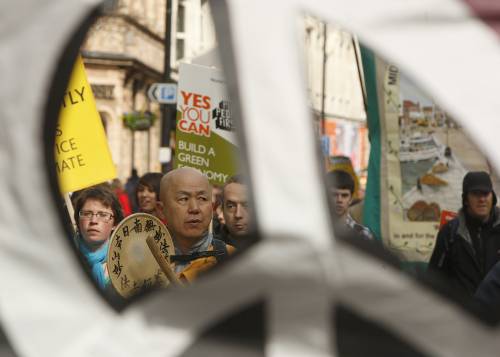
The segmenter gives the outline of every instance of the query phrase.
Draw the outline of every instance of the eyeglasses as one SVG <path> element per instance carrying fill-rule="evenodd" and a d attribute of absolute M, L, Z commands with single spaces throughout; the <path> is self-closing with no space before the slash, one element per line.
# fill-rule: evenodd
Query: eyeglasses
<path fill-rule="evenodd" d="M 109 222 L 114 216 L 114 215 L 108 212 L 99 211 L 95 213 L 91 211 L 85 211 L 81 210 L 79 213 L 79 217 L 86 220 L 91 220 L 93 216 L 96 216 L 96 220 L 102 222 Z"/>

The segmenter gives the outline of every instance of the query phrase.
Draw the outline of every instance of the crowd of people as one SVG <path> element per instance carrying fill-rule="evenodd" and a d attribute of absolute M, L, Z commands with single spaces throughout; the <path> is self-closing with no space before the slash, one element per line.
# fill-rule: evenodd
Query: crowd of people
<path fill-rule="evenodd" d="M 478 307 L 484 313 L 500 318 L 500 209 L 496 206 L 497 200 L 490 175 L 486 172 L 480 171 L 473 171 L 466 174 L 463 179 L 462 186 L 462 206 L 455 217 L 443 225 L 439 230 L 433 252 L 429 261 L 425 279 L 437 280 L 446 290 L 461 301 L 466 301 L 469 305 Z M 347 171 L 335 170 L 327 174 L 326 179 L 333 205 L 333 215 L 332 219 L 336 236 L 361 241 L 374 241 L 374 237 L 370 229 L 355 221 L 350 214 L 351 205 L 353 201 L 354 183 L 352 176 Z"/>
<path fill-rule="evenodd" d="M 164 175 L 160 173 L 147 173 L 140 177 L 133 174 L 126 184 L 126 191 L 117 178 L 109 184 L 100 184 L 72 194 L 76 231 L 74 240 L 85 266 L 99 287 L 110 296 L 116 295 L 110 280 L 110 273 L 107 262 L 110 241 L 113 231 L 124 218 L 133 213 L 147 213 L 159 219 L 168 229 L 175 247 L 175 255 L 170 256 L 170 264 L 178 279 L 184 283 L 190 283 L 203 273 L 225 259 L 238 249 L 246 247 L 254 242 L 255 238 L 250 234 L 253 226 L 247 198 L 247 184 L 241 175 L 233 176 L 220 188 L 213 189 L 207 178 L 196 169 L 186 167 L 173 170 Z M 216 212 L 222 210 L 221 216 Z"/>
<path fill-rule="evenodd" d="M 73 194 L 74 215 L 76 226 L 75 242 L 88 270 L 99 287 L 104 290 L 111 289 L 108 269 L 106 263 L 109 241 L 113 231 L 123 218 L 135 212 L 141 212 L 156 216 L 166 227 L 173 239 L 175 254 L 170 257 L 171 268 L 181 282 L 189 283 L 239 249 L 243 249 L 255 242 L 254 218 L 248 203 L 248 183 L 243 175 L 236 175 L 229 178 L 222 187 L 212 186 L 205 175 L 195 169 L 185 167 L 173 170 L 164 175 L 160 173 L 147 173 L 140 177 L 134 171 L 124 188 L 117 178 L 109 185 L 103 184 L 85 189 Z M 500 299 L 500 209 L 496 207 L 497 199 L 489 174 L 485 172 L 468 172 L 463 179 L 462 206 L 456 217 L 441 227 L 437 236 L 434 250 L 428 265 L 428 275 L 439 276 L 450 283 L 455 290 L 478 301 L 483 306 L 499 309 Z M 332 208 L 332 220 L 336 236 L 372 242 L 377 241 L 370 229 L 357 222 L 350 214 L 355 184 L 351 174 L 342 170 L 333 170 L 325 175 Z"/>
<path fill-rule="evenodd" d="M 440 227 L 424 279 L 440 286 L 454 297 L 479 311 L 489 318 L 500 319 L 500 209 L 496 206 L 497 200 L 490 175 L 482 171 L 471 171 L 464 176 L 462 184 L 462 206 L 455 217 Z M 334 170 L 327 173 L 326 180 L 332 204 L 332 220 L 336 237 L 358 241 L 373 242 L 377 241 L 370 229 L 357 222 L 351 215 L 354 189 L 354 181 L 351 174 L 342 170 Z M 384 249 L 382 244 L 375 244 L 380 251 Z"/>

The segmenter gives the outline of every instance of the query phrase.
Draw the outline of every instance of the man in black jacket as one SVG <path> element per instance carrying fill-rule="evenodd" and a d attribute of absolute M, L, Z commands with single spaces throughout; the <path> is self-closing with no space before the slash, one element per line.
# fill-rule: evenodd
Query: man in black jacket
<path fill-rule="evenodd" d="M 496 205 L 497 200 L 489 174 L 485 172 L 470 172 L 465 175 L 463 182 L 462 202 L 463 206 L 457 217 L 442 227 L 437 236 L 436 243 L 428 268 L 432 272 L 437 272 L 447 278 L 457 289 L 470 296 L 476 292 L 478 286 L 492 267 L 500 260 L 500 212 Z"/>

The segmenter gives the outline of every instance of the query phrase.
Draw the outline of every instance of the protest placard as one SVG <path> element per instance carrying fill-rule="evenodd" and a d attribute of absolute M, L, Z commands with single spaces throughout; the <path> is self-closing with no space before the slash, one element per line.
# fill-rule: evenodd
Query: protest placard
<path fill-rule="evenodd" d="M 236 173 L 237 169 L 236 161 L 237 155 L 236 141 L 229 100 L 222 71 L 210 67 L 181 63 L 179 71 L 179 77 L 176 130 L 176 146 L 174 162 L 174 168 L 188 166 L 198 169 L 207 176 L 211 183 L 221 185 L 232 175 Z"/>
<path fill-rule="evenodd" d="M 61 192 L 65 193 L 74 191 L 100 183 L 116 177 L 116 170 L 109 149 L 101 119 L 97 110 L 94 97 L 86 76 L 82 59 L 78 56 L 68 86 L 63 98 L 58 125 L 56 130 L 55 151 L 56 170 L 58 175 Z"/>

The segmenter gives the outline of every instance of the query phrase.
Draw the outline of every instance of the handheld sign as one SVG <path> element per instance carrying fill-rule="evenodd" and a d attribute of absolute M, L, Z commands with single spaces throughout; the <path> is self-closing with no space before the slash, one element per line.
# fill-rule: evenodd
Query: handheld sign
<path fill-rule="evenodd" d="M 78 56 L 67 89 L 64 95 L 61 110 L 59 116 L 59 123 L 56 130 L 55 151 L 56 168 L 59 179 L 60 188 L 63 193 L 71 192 L 103 182 L 116 177 L 116 170 L 109 149 L 101 119 L 97 109 L 91 88 L 87 80 L 82 59 Z"/>
<path fill-rule="evenodd" d="M 144 213 L 137 213 L 129 216 L 117 226 L 110 239 L 107 261 L 108 270 L 111 282 L 116 291 L 125 298 L 136 294 L 142 290 L 154 287 L 165 287 L 169 285 L 169 281 L 158 264 L 147 243 L 147 238 L 151 237 L 158 251 L 166 261 L 170 263 L 170 256 L 175 254 L 174 246 L 170 235 L 167 229 L 157 217 Z"/>
<path fill-rule="evenodd" d="M 223 185 L 229 177 L 235 174 L 238 170 L 237 164 L 238 150 L 229 100 L 222 71 L 213 68 L 185 63 L 181 63 L 179 69 L 179 76 L 176 129 L 176 147 L 174 161 L 174 168 L 186 166 L 196 168 L 206 175 L 211 184 Z"/>

